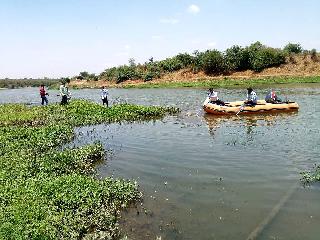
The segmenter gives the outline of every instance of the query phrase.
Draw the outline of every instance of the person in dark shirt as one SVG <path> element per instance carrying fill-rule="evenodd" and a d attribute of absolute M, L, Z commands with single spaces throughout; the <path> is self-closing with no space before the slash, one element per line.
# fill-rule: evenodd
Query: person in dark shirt
<path fill-rule="evenodd" d="M 268 103 L 274 103 L 272 104 L 280 103 L 283 101 L 279 98 L 278 97 L 275 92 L 274 89 L 271 89 L 271 91 L 269 91 L 265 98 L 265 101 Z"/>
<path fill-rule="evenodd" d="M 49 95 L 46 91 L 44 86 L 43 83 L 40 87 L 39 92 L 40 92 L 41 100 L 41 105 L 44 105 L 45 102 L 47 106 L 48 105 L 48 101 L 47 96 Z"/>

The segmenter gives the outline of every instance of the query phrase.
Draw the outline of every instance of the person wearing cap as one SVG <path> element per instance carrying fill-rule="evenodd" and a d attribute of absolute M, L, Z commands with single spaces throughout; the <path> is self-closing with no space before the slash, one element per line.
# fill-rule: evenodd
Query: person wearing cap
<path fill-rule="evenodd" d="M 255 91 L 252 91 L 254 90 L 250 87 L 248 88 L 247 89 L 247 97 L 245 101 L 245 104 L 249 106 L 255 106 L 257 103 L 257 95 Z"/>

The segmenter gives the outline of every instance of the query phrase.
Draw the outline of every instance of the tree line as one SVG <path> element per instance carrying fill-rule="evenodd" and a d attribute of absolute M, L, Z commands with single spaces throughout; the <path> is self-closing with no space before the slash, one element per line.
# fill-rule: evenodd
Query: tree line
<path fill-rule="evenodd" d="M 291 57 L 295 54 L 310 54 L 312 60 L 318 61 L 316 49 L 308 50 L 304 50 L 300 44 L 296 43 L 289 43 L 283 48 L 274 48 L 264 45 L 259 41 L 245 47 L 235 45 L 223 51 L 214 50 L 199 51 L 195 51 L 191 54 L 187 53 L 179 53 L 178 55 L 158 61 L 154 61 L 153 57 L 143 64 L 137 63 L 131 58 L 127 64 L 116 67 L 107 68 L 99 75 L 91 74 L 85 71 L 80 73 L 77 79 L 83 80 L 96 81 L 100 79 L 120 83 L 129 80 L 139 80 L 150 81 L 163 75 L 183 69 L 190 69 L 195 73 L 202 71 L 209 75 L 223 75 L 238 71 L 252 70 L 258 72 L 270 67 L 277 67 L 286 62 L 286 58 Z"/>

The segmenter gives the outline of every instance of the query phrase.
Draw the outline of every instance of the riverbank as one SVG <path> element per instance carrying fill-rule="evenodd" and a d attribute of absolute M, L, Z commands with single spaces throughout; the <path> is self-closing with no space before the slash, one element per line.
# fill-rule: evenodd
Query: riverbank
<path fill-rule="evenodd" d="M 241 86 L 245 87 L 249 86 L 253 87 L 263 85 L 283 84 L 300 83 L 320 83 L 320 75 L 310 76 L 260 76 L 260 75 L 255 78 L 237 77 L 230 77 L 226 76 L 222 77 L 217 77 L 195 78 L 183 80 L 183 79 L 178 80 L 162 79 L 146 82 L 135 80 L 137 81 L 132 80 L 119 84 L 112 83 L 101 80 L 97 81 L 73 81 L 70 83 L 70 87 L 79 89 L 86 88 L 99 88 L 103 86 L 106 86 L 110 88 L 185 88 L 189 87 L 206 88 L 210 87 L 221 88 L 229 88 Z"/>
<path fill-rule="evenodd" d="M 28 87 L 38 87 L 42 84 L 44 84 L 46 86 L 58 86 L 61 80 L 62 79 L 46 79 L 48 78 L 42 79 L 35 79 L 29 78 L 31 79 L 0 79 L 0 90 L 3 89 L 10 89 Z"/>
<path fill-rule="evenodd" d="M 175 113 L 177 109 L 161 107 L 145 107 L 127 104 L 115 105 L 109 108 L 84 100 L 76 100 L 65 106 L 54 104 L 44 107 L 31 107 L 21 104 L 10 104 L 0 105 L 1 114 L 0 119 L 0 177 L 1 185 L 0 194 L 1 198 L 0 205 L 0 238 L 7 239 L 59 239 L 63 238 L 72 239 L 95 238 L 99 237 L 112 238 L 119 236 L 118 222 L 120 210 L 139 199 L 141 195 L 135 182 L 127 180 L 107 178 L 103 179 L 96 178 L 95 164 L 104 160 L 104 150 L 101 144 L 97 143 L 78 148 L 61 150 L 61 145 L 73 139 L 74 135 L 74 127 L 109 122 L 144 120 L 160 118 L 169 113 Z"/>
<path fill-rule="evenodd" d="M 260 71 L 256 71 L 252 69 L 227 71 L 220 73 L 209 73 L 200 69 L 196 70 L 192 67 L 188 65 L 182 65 L 175 69 L 170 68 L 166 70 L 160 68 L 159 72 L 150 78 L 139 78 L 134 76 L 122 81 L 116 79 L 122 76 L 120 71 L 117 76 L 112 78 L 108 75 L 114 74 L 115 69 L 121 70 L 121 67 L 109 69 L 111 72 L 104 72 L 99 75 L 99 78 L 93 80 L 89 78 L 73 79 L 71 86 L 78 88 L 97 88 L 106 85 L 107 87 L 132 88 L 168 88 L 191 87 L 232 87 L 240 85 L 249 86 L 253 86 L 269 84 L 298 83 L 309 83 L 320 82 L 320 58 L 318 55 L 306 54 L 291 54 L 285 58 L 285 62 L 279 65 L 275 65 L 264 68 Z M 137 70 L 138 66 L 127 67 L 128 69 L 139 71 L 144 71 L 148 66 L 155 67 L 151 63 L 143 68 Z M 98 79 L 98 81 L 93 81 Z"/>

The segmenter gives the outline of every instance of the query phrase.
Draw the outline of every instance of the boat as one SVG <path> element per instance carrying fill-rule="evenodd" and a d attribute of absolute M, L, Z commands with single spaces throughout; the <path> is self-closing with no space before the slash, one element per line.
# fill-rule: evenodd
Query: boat
<path fill-rule="evenodd" d="M 203 102 L 203 107 L 204 111 L 210 114 L 220 115 L 249 114 L 253 114 L 273 112 L 281 112 L 294 111 L 298 111 L 299 107 L 299 105 L 295 102 L 285 101 L 287 102 L 272 103 L 268 103 L 264 100 L 258 100 L 256 105 L 255 106 L 251 106 L 245 105 L 245 101 L 225 102 L 225 105 L 220 105 L 210 102 L 209 98 L 208 98 Z"/>

